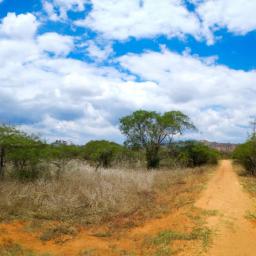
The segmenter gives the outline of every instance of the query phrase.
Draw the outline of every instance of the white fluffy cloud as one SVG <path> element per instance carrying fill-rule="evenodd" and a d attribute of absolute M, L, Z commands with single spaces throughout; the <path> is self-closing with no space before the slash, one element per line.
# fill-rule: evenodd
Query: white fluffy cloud
<path fill-rule="evenodd" d="M 256 71 L 247 72 L 234 70 L 214 63 L 214 58 L 201 58 L 185 53 L 181 55 L 162 48 L 162 52 L 149 51 L 142 54 L 126 54 L 115 61 L 130 73 L 121 72 L 120 68 L 97 66 L 83 61 L 65 57 L 71 50 L 73 46 L 73 39 L 55 33 L 36 35 L 38 23 L 32 14 L 17 15 L 9 14 L 0 25 L 0 100 L 1 104 L 0 113 L 0 122 L 9 122 L 20 123 L 24 129 L 39 133 L 52 140 L 58 138 L 69 139 L 81 143 L 89 139 L 102 138 L 120 140 L 121 136 L 118 130 L 118 119 L 122 116 L 140 108 L 151 110 L 163 111 L 179 109 L 189 114 L 202 133 L 197 137 L 215 140 L 235 141 L 244 139 L 247 131 L 239 126 L 248 124 L 249 116 L 255 114 L 256 76 Z M 100 54 L 91 46 L 91 54 L 103 59 L 104 54 Z M 26 26 L 30 32 L 22 36 L 20 31 L 24 31 Z M 45 53 L 45 51 L 54 53 L 55 57 Z M 27 23 L 23 21 L 29 20 L 33 23 Z M 6 29 L 13 26 L 14 30 Z M 142 81 L 138 81 L 139 76 Z"/>
<path fill-rule="evenodd" d="M 194 14 L 189 12 L 184 6 L 182 0 L 163 0 L 159 1 L 151 0 L 121 0 L 92 0 L 92 10 L 85 19 L 76 22 L 76 25 L 88 27 L 104 35 L 104 37 L 113 39 L 124 40 L 130 37 L 135 37 L 139 38 L 144 37 L 152 37 L 163 34 L 169 37 L 178 36 L 182 36 L 185 34 L 189 34 L 199 38 L 200 34 L 200 23 Z"/>
<path fill-rule="evenodd" d="M 105 42 L 98 43 L 92 40 L 90 40 L 86 42 L 85 46 L 87 47 L 86 50 L 90 57 L 96 61 L 96 62 L 100 62 L 106 60 L 113 52 L 112 46 L 111 43 Z"/>
<path fill-rule="evenodd" d="M 256 29 L 256 22 L 255 15 L 256 5 L 256 1 L 252 0 L 206 0 L 200 3 L 199 3 L 197 11 L 199 15 L 202 19 L 205 26 L 210 28 L 215 29 L 226 27 L 230 32 L 238 34 L 245 34 Z"/>
<path fill-rule="evenodd" d="M 0 25 L 0 36 L 2 37 L 20 39 L 30 39 L 34 37 L 35 33 L 37 30 L 39 24 L 34 15 L 29 13 L 27 14 L 23 14 L 17 15 L 14 13 L 8 13 L 8 15 L 3 19 L 1 24 Z"/>
<path fill-rule="evenodd" d="M 43 0 L 43 6 L 48 15 L 51 20 L 67 20 L 68 16 L 67 11 L 84 11 L 85 18 L 74 22 L 75 25 L 83 27 L 89 28 L 98 33 L 105 38 L 117 40 L 125 40 L 131 37 L 140 38 L 152 38 L 159 35 L 163 35 L 167 37 L 177 37 L 182 38 L 187 35 L 191 35 L 198 40 L 206 40 L 208 44 L 213 44 L 215 40 L 213 35 L 215 31 L 221 28 L 227 28 L 231 33 L 240 34 L 245 34 L 256 29 L 256 21 L 254 17 L 254 12 L 256 8 L 256 2 L 245 0 L 186 0 L 196 6 L 196 12 L 187 9 L 183 0 L 163 0 L 159 1 L 151 0 L 88 0 Z M 86 4 L 90 4 L 92 8 L 89 12 L 85 11 Z"/>
<path fill-rule="evenodd" d="M 163 49 L 162 53 L 153 52 L 149 52 L 139 55 L 128 55 L 120 58 L 120 62 L 123 66 L 147 81 L 154 81 L 158 86 L 161 93 L 156 96 L 155 100 L 158 104 L 159 108 L 163 110 L 174 109 L 180 109 L 190 114 L 201 132 L 200 136 L 204 138 L 209 138 L 217 140 L 229 140 L 234 141 L 243 138 L 248 134 L 239 125 L 247 126 L 251 116 L 255 115 L 256 105 L 254 101 L 256 90 L 252 88 L 256 82 L 256 71 L 246 72 L 233 70 L 226 67 L 213 64 L 208 64 L 207 60 L 185 54 L 181 55 Z"/>
<path fill-rule="evenodd" d="M 34 36 L 28 40 L 20 40 L 14 36 L 8 33 L 8 39 L 4 36 L 0 38 L 0 100 L 1 104 L 0 113 L 0 122 L 20 123 L 27 130 L 40 133 L 45 137 L 52 139 L 60 137 L 78 142 L 83 142 L 92 138 L 99 137 L 113 139 L 118 137 L 118 130 L 117 125 L 118 113 L 131 109 L 135 109 L 142 97 L 146 100 L 153 92 L 146 93 L 145 88 L 154 89 L 155 85 L 151 83 L 136 84 L 127 74 L 122 74 L 115 69 L 103 67 L 99 68 L 81 61 L 69 58 L 64 58 L 58 53 L 67 53 L 70 49 L 63 46 L 63 36 L 54 34 L 44 34 L 40 36 Z M 45 50 L 53 52 L 58 55 L 52 57 L 44 53 Z M 0 27 L 8 25 L 5 21 Z M 19 16 L 14 16 L 19 20 Z M 11 20 L 16 24 L 16 20 Z"/>
<path fill-rule="evenodd" d="M 52 33 L 46 33 L 42 35 L 37 38 L 38 44 L 40 49 L 43 51 L 49 52 L 59 56 L 65 56 L 69 54 L 74 48 L 74 45 L 73 38 L 69 36 L 65 36 L 58 34 L 54 32 L 50 32 Z"/>
<path fill-rule="evenodd" d="M 63 20 L 67 19 L 67 12 L 71 10 L 74 11 L 84 11 L 85 9 L 85 4 L 89 2 L 89 0 L 42 0 L 43 5 L 44 9 L 48 15 L 50 19 L 55 21 L 58 20 L 63 19 Z"/>

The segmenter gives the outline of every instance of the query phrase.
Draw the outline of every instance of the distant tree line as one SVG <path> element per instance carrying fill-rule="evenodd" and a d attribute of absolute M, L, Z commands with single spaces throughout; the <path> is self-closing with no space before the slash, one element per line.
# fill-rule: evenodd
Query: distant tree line
<path fill-rule="evenodd" d="M 124 145 L 120 145 L 114 142 L 103 140 L 91 141 L 83 146 L 74 145 L 70 145 L 62 141 L 56 141 L 55 143 L 49 144 L 34 135 L 30 135 L 13 127 L 4 125 L 0 126 L 0 177 L 16 178 L 22 181 L 27 181 L 39 178 L 53 178 L 60 179 L 69 161 L 76 159 L 85 160 L 89 163 L 94 166 L 96 171 L 99 167 L 108 168 L 112 166 L 125 165 L 134 167 L 138 166 L 145 166 L 149 169 L 154 169 L 164 166 L 171 167 L 174 165 L 184 167 L 193 167 L 205 164 L 216 164 L 219 156 L 216 151 L 201 143 L 193 141 L 181 142 L 174 142 L 174 136 L 183 134 L 187 130 L 196 130 L 188 116 L 178 111 L 173 111 L 162 114 L 150 111 L 140 110 L 120 119 L 120 129 L 126 138 Z"/>

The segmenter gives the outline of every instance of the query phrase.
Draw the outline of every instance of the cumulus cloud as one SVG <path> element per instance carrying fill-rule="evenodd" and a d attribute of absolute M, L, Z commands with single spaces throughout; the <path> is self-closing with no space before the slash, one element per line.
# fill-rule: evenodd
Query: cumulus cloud
<path fill-rule="evenodd" d="M 17 15 L 14 13 L 8 13 L 7 15 L 2 21 L 0 25 L 0 36 L 2 37 L 20 39 L 30 39 L 34 37 L 35 33 L 37 30 L 39 24 L 36 18 L 33 14 L 27 13 L 29 14 L 23 14 Z"/>
<path fill-rule="evenodd" d="M 152 38 L 156 36 L 163 35 L 167 37 L 177 37 L 182 38 L 187 35 L 191 35 L 198 40 L 206 40 L 207 44 L 215 43 L 214 32 L 221 28 L 227 28 L 229 32 L 237 34 L 245 34 L 256 29 L 256 22 L 254 18 L 254 11 L 256 8 L 256 2 L 244 0 L 187 0 L 197 8 L 195 12 L 187 9 L 183 0 L 163 0 L 159 1 L 151 0 L 87 0 L 43 0 L 43 6 L 50 19 L 56 21 L 68 19 L 67 11 L 74 11 L 84 12 L 85 18 L 74 22 L 75 25 L 83 27 L 89 28 L 103 36 L 105 38 L 119 40 L 125 40 L 131 37 L 140 38 Z M 91 9 L 88 14 L 85 8 L 86 4 L 91 5 Z"/>
<path fill-rule="evenodd" d="M 192 119 L 201 132 L 196 137 L 215 140 L 236 141 L 245 138 L 247 132 L 240 126 L 248 124 L 249 116 L 254 114 L 256 108 L 254 99 L 256 94 L 254 87 L 256 80 L 256 71 L 247 72 L 235 70 L 216 64 L 214 55 L 206 59 L 191 55 L 188 50 L 181 54 L 177 54 L 162 47 L 162 52 L 147 51 L 141 54 L 127 54 L 114 60 L 116 65 L 112 67 L 93 64 L 66 56 L 74 48 L 74 39 L 57 33 L 48 33 L 37 36 L 38 22 L 32 14 L 17 15 L 9 14 L 0 24 L 0 100 L 1 104 L 0 115 L 0 122 L 12 122 L 20 124 L 22 128 L 37 133 L 41 133 L 43 137 L 53 140 L 57 138 L 70 139 L 80 144 L 90 139 L 100 138 L 123 140 L 118 130 L 118 121 L 120 117 L 140 108 L 151 110 L 164 111 L 179 109 L 190 115 Z M 88 50 L 90 55 L 103 60 L 112 50 L 100 52 L 98 42 L 88 41 Z M 20 31 L 24 31 L 25 35 L 21 35 Z"/>
<path fill-rule="evenodd" d="M 27 130 L 42 134 L 46 138 L 53 140 L 59 137 L 81 143 L 90 139 L 101 138 L 122 140 L 118 129 L 118 118 L 139 108 L 161 111 L 179 109 L 190 115 L 196 124 L 203 133 L 198 135 L 198 138 L 207 138 L 219 140 L 238 140 L 245 135 L 245 131 L 236 125 L 248 123 L 248 117 L 255 109 L 254 99 L 256 91 L 251 89 L 256 80 L 255 72 L 236 71 L 212 63 L 208 64 L 203 60 L 187 54 L 182 56 L 164 49 L 162 53 L 150 52 L 139 55 L 127 55 L 118 59 L 121 65 L 135 74 L 140 76 L 144 81 L 138 83 L 135 76 L 120 72 L 113 68 L 99 67 L 77 60 L 57 57 L 53 58 L 47 55 L 41 55 L 36 39 L 29 47 L 34 47 L 34 53 L 39 57 L 24 63 L 25 59 L 31 59 L 29 51 L 24 51 L 29 45 L 22 45 L 16 50 L 23 52 L 14 60 L 5 55 L 6 63 L 1 68 L 0 80 L 1 84 L 1 102 L 8 98 L 8 104 L 1 104 L 1 121 L 20 120 L 22 127 Z M 13 42 L 13 47 L 18 46 L 19 42 Z M 0 47 L 0 56 L 4 50 Z"/>
<path fill-rule="evenodd" d="M 253 100 L 256 94 L 256 90 L 252 89 L 256 81 L 256 71 L 247 72 L 234 70 L 209 62 L 196 56 L 192 56 L 187 54 L 181 55 L 163 49 L 162 53 L 154 52 L 149 52 L 139 55 L 128 55 L 124 56 L 119 59 L 122 66 L 126 68 L 143 79 L 149 81 L 154 81 L 158 86 L 161 93 L 157 95 L 155 99 L 162 110 L 175 109 L 180 109 L 190 114 L 201 132 L 200 136 L 206 138 L 211 138 L 217 140 L 230 140 L 234 141 L 238 138 L 245 137 L 246 133 L 239 125 L 247 125 L 250 116 L 254 115 L 256 106 Z"/>
<path fill-rule="evenodd" d="M 55 8 L 53 3 L 47 1 L 43 1 L 43 3 L 42 1 L 43 7 L 48 16 L 49 20 L 56 21 L 58 21 L 60 18 L 57 12 L 56 8 Z M 66 18 L 66 11 L 64 14 Z"/>
<path fill-rule="evenodd" d="M 69 54 L 74 48 L 74 45 L 73 38 L 69 36 L 65 36 L 58 34 L 54 32 L 50 32 L 42 35 L 37 38 L 39 48 L 43 51 L 49 52 L 59 56 L 65 56 Z"/>
<path fill-rule="evenodd" d="M 163 0 L 159 1 L 151 0 L 121 0 L 123 1 L 115 0 L 108 0 L 104 1 L 100 0 L 91 0 L 92 6 L 92 10 L 84 20 L 76 21 L 75 24 L 79 26 L 83 26 L 88 27 L 104 35 L 104 37 L 119 40 L 125 40 L 131 37 L 141 38 L 144 37 L 152 37 L 163 34 L 169 37 L 177 36 L 181 37 L 188 33 L 196 37 L 200 37 L 200 23 L 196 16 L 188 11 L 183 4 L 183 1 L 179 0 Z"/>
<path fill-rule="evenodd" d="M 88 40 L 85 45 L 87 47 L 86 50 L 90 57 L 96 61 L 96 62 L 100 62 L 106 60 L 113 52 L 112 44 L 108 42 L 102 42 L 98 43 L 98 42 L 92 40 Z"/>
<path fill-rule="evenodd" d="M 0 36 L 0 90 L 1 114 L 0 121 L 18 123 L 23 128 L 30 131 L 40 133 L 45 137 L 52 140 L 58 137 L 67 138 L 80 143 L 98 136 L 113 139 L 118 137 L 118 113 L 136 108 L 142 98 L 146 100 L 147 96 L 154 95 L 153 91 L 147 95 L 144 88 L 154 89 L 155 85 L 151 83 L 136 84 L 128 74 L 122 74 L 114 68 L 97 67 L 78 60 L 63 57 L 63 53 L 67 53 L 70 48 L 65 46 L 66 38 L 60 35 L 47 33 L 27 40 L 20 40 L 14 36 L 8 33 L 8 38 Z M 44 50 L 54 52 L 56 56 L 45 54 Z"/>
<path fill-rule="evenodd" d="M 203 22 L 205 27 L 209 27 L 215 30 L 219 28 L 227 28 L 231 32 L 237 34 L 245 34 L 256 29 L 256 22 L 255 15 L 256 5 L 256 1 L 240 0 L 208 0 L 202 2 L 198 4 L 197 12 L 201 18 Z"/>
<path fill-rule="evenodd" d="M 80 12 L 85 10 L 85 4 L 89 2 L 89 0 L 43 0 L 42 3 L 43 3 L 43 7 L 46 12 L 51 20 L 55 21 L 60 20 L 65 20 L 68 18 L 67 13 L 69 11 L 80 11 Z"/>

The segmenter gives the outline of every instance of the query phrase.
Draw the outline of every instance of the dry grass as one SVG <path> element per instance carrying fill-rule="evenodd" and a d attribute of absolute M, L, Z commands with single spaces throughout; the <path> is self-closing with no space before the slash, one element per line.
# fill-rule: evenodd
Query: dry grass
<path fill-rule="evenodd" d="M 245 191 L 246 191 L 254 198 L 256 198 L 256 178 L 255 176 L 251 176 L 245 171 L 243 167 L 237 164 L 235 164 L 234 167 L 236 171 L 239 176 L 240 181 Z M 254 221 L 256 220 L 256 209 L 248 211 L 247 211 L 245 216 L 246 218 L 251 220 Z"/>
<path fill-rule="evenodd" d="M 45 254 L 38 254 L 30 250 L 25 249 L 21 246 L 18 244 L 14 243 L 11 241 L 5 241 L 4 243 L 0 245 L 0 255 L 3 256 L 51 256 L 51 255 L 47 253 Z"/>
<path fill-rule="evenodd" d="M 175 253 L 171 248 L 170 244 L 174 241 L 180 240 L 187 241 L 196 240 L 200 240 L 203 248 L 207 248 L 210 242 L 211 238 L 211 231 L 208 227 L 204 227 L 202 228 L 197 228 L 193 229 L 190 233 L 182 233 L 170 230 L 166 230 L 162 231 L 154 236 L 146 239 L 145 243 L 146 243 L 148 247 L 152 247 L 155 251 L 155 255 L 171 255 Z M 165 253 L 168 252 L 167 254 Z"/>
<path fill-rule="evenodd" d="M 250 193 L 253 197 L 256 197 L 256 177 L 254 176 L 248 175 L 248 174 L 241 165 L 237 164 L 234 164 L 234 168 L 239 177 L 240 180 L 242 185 L 243 185 L 244 189 Z"/>
<path fill-rule="evenodd" d="M 66 172 L 60 180 L 41 180 L 31 183 L 23 183 L 12 181 L 4 181 L 0 182 L 0 219 L 15 219 L 19 218 L 32 219 L 44 219 L 77 222 L 84 224 L 98 223 L 104 220 L 110 219 L 114 216 L 130 214 L 138 211 L 150 213 L 150 209 L 156 208 L 157 194 L 163 192 L 173 187 L 173 199 L 175 199 L 176 194 L 193 189 L 200 189 L 198 179 L 202 179 L 205 168 L 178 170 L 166 170 L 156 171 L 120 169 L 95 170 L 83 163 L 73 163 L 67 168 L 71 171 Z M 183 197 L 182 202 L 175 202 L 185 204 L 191 199 Z"/>

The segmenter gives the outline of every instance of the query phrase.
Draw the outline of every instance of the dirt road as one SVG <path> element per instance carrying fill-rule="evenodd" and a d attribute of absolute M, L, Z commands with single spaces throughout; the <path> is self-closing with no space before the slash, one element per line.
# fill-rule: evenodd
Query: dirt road
<path fill-rule="evenodd" d="M 216 210 L 216 216 L 208 217 L 208 223 L 211 228 L 216 231 L 216 236 L 215 234 L 213 244 L 207 254 L 207 255 L 212 256 L 256 256 L 256 227 L 245 217 L 248 210 L 250 210 L 254 205 L 253 201 L 246 192 L 244 192 L 242 187 L 239 182 L 237 174 L 234 171 L 231 161 L 225 160 L 220 163 L 219 168 L 210 181 L 200 200 L 196 204 L 196 206 L 207 210 Z"/>

